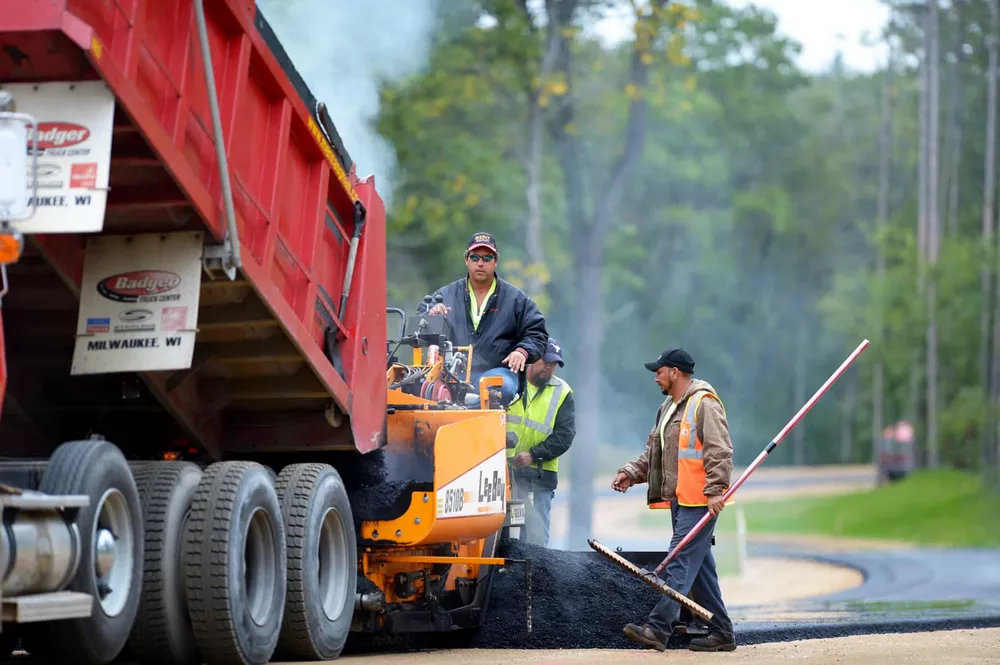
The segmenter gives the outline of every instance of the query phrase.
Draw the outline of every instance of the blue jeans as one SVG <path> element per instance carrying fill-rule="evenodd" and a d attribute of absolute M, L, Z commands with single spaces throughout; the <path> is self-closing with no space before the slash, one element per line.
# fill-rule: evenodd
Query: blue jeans
<path fill-rule="evenodd" d="M 532 490 L 530 484 L 525 482 L 519 476 L 514 483 L 514 499 L 525 501 L 525 520 L 523 541 L 543 547 L 547 547 L 550 535 L 550 529 L 551 507 L 554 496 L 554 490 L 536 489 Z M 532 502 L 528 501 L 528 493 L 532 494 Z"/>
<path fill-rule="evenodd" d="M 689 596 L 714 615 L 711 627 L 729 636 L 733 636 L 733 626 L 722 599 L 714 557 L 711 550 L 711 542 L 717 517 L 713 518 L 703 528 L 668 565 L 662 578 L 666 584 L 683 595 Z M 671 517 L 673 532 L 670 549 L 675 548 L 679 542 L 707 512 L 706 507 L 682 507 L 674 499 L 671 503 Z M 669 636 L 678 620 L 680 607 L 677 602 L 663 595 L 649 614 L 647 624 Z"/>
<path fill-rule="evenodd" d="M 538 490 L 533 492 L 533 503 L 529 504 L 525 513 L 525 540 L 531 544 L 547 547 L 550 535 L 550 527 L 551 507 L 554 494 L 553 490 Z"/>
<path fill-rule="evenodd" d="M 481 378 L 488 377 L 499 376 L 503 378 L 503 383 L 501 387 L 501 397 L 504 404 L 509 404 L 512 400 L 517 390 L 518 382 L 517 375 L 512 371 L 504 367 L 499 367 L 477 374 L 474 371 L 471 376 L 471 382 L 476 388 L 476 392 L 468 395 L 466 399 L 466 406 L 479 403 L 479 382 Z"/>

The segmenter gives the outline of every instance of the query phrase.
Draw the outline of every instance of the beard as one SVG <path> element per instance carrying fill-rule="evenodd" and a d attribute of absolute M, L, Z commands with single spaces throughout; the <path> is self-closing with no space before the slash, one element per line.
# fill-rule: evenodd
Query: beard
<path fill-rule="evenodd" d="M 540 388 L 546 385 L 551 378 L 551 375 L 547 375 L 542 373 L 537 373 L 528 379 L 532 384 Z"/>

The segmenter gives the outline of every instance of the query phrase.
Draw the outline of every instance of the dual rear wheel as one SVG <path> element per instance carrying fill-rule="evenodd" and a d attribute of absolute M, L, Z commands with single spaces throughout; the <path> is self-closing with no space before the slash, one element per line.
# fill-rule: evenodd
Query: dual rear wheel
<path fill-rule="evenodd" d="M 90 618 L 19 626 L 24 647 L 32 654 L 63 663 L 102 665 L 118 658 L 160 665 L 263 665 L 273 657 L 301 660 L 333 660 L 342 652 L 349 631 L 356 588 L 356 545 L 354 524 L 343 480 L 334 468 L 321 464 L 294 464 L 277 474 L 260 464 L 240 461 L 217 462 L 204 469 L 190 462 L 134 462 L 131 467 L 117 448 L 104 440 L 63 443 L 52 457 L 39 490 L 53 494 L 88 494 L 92 504 L 78 515 L 82 550 L 79 568 L 68 589 L 92 594 L 94 604 Z"/>

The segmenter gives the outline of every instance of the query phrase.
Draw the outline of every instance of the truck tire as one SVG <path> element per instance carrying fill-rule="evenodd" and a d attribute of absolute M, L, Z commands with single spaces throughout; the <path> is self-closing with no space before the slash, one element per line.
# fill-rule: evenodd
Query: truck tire
<path fill-rule="evenodd" d="M 209 465 L 198 485 L 184 533 L 184 556 L 188 607 L 198 649 L 205 665 L 265 665 L 275 651 L 282 622 L 286 584 L 286 560 L 285 537 L 278 497 L 270 476 L 263 466 L 254 462 L 227 461 Z"/>
<path fill-rule="evenodd" d="M 45 471 L 39 490 L 52 495 L 82 494 L 90 497 L 90 505 L 80 510 L 76 519 L 81 539 L 80 567 L 66 590 L 88 593 L 94 598 L 91 617 L 36 624 L 25 624 L 21 629 L 26 649 L 35 656 L 66 664 L 103 665 L 113 661 L 123 649 L 133 624 L 140 599 L 144 545 L 142 516 L 137 489 L 125 457 L 117 447 L 103 439 L 66 442 L 55 450 Z M 96 546 L 109 547 L 113 557 L 96 557 Z"/>
<path fill-rule="evenodd" d="M 283 624 L 276 653 L 280 659 L 335 660 L 343 650 L 350 629 L 357 583 L 357 561 L 355 528 L 348 497 L 342 478 L 334 468 L 325 464 L 293 464 L 283 469 L 276 483 L 286 530 L 287 560 L 287 589 Z"/>
<path fill-rule="evenodd" d="M 189 462 L 146 462 L 133 469 L 142 505 L 143 522 L 145 526 L 142 594 L 136 618 L 127 647 L 133 659 L 143 663 L 162 665 L 196 665 L 200 660 L 188 612 L 183 564 L 183 546 L 184 528 L 202 472 L 201 467 Z"/>

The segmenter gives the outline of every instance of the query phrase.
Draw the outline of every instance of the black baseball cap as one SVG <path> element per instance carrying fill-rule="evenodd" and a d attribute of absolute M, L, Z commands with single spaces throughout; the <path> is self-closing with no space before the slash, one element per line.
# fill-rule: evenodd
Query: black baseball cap
<path fill-rule="evenodd" d="M 558 341 L 550 337 L 548 340 L 547 347 L 543 357 L 543 362 L 554 362 L 558 363 L 560 367 L 565 367 L 561 353 L 561 346 Z"/>
<path fill-rule="evenodd" d="M 691 355 L 682 348 L 674 348 L 662 352 L 656 361 L 645 363 L 645 367 L 650 371 L 655 372 L 661 367 L 674 367 L 687 374 L 693 374 L 695 362 Z"/>
<path fill-rule="evenodd" d="M 487 232 L 479 232 L 472 235 L 468 244 L 467 253 L 477 248 L 484 247 L 489 249 L 498 254 L 498 251 L 496 241 L 494 236 Z"/>

